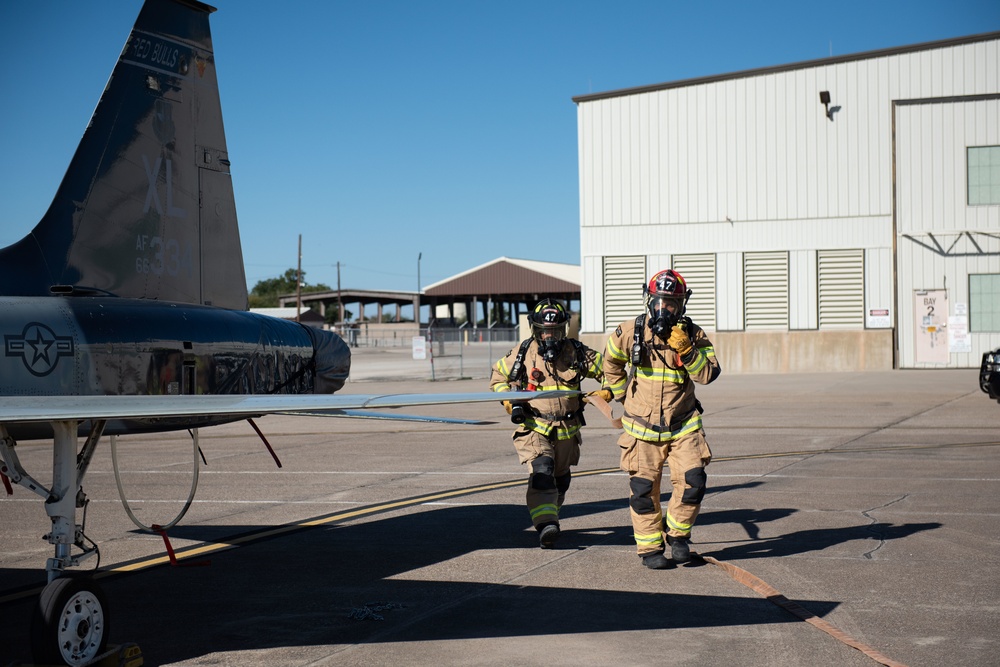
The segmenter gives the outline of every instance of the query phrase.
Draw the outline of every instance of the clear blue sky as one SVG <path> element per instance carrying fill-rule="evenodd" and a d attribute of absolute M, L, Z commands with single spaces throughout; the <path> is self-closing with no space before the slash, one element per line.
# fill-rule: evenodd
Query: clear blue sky
<path fill-rule="evenodd" d="M 747 2 L 542 0 L 467 1 L 217 0 L 211 22 L 249 287 L 296 265 L 298 233 L 303 235 L 305 280 L 337 286 L 336 262 L 340 261 L 343 288 L 415 290 L 420 252 L 420 282 L 425 286 L 501 256 L 579 264 L 579 210 L 576 108 L 573 96 L 1000 30 L 1000 3 L 996 0 L 872 0 Z M 41 0 L 0 5 L 0 247 L 14 242 L 29 232 L 50 203 L 140 7 L 140 0 Z"/>

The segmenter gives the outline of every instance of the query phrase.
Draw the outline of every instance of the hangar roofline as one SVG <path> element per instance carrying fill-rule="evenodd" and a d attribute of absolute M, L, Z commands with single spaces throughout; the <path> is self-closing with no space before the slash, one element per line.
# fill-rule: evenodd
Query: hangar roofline
<path fill-rule="evenodd" d="M 627 88 L 577 96 L 571 98 L 575 104 L 663 90 L 751 77 L 848 62 L 961 45 L 1000 38 L 1000 30 L 960 37 L 836 56 L 768 67 L 756 68 L 727 73 Z"/>

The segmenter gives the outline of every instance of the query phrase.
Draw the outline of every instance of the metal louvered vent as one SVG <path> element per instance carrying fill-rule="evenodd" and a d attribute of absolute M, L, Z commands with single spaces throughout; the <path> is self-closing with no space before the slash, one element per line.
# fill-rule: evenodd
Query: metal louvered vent
<path fill-rule="evenodd" d="M 818 275 L 818 309 L 820 329 L 864 329 L 864 265 L 863 250 L 833 250 L 817 251 Z"/>
<path fill-rule="evenodd" d="M 626 319 L 634 318 L 644 310 L 643 286 L 645 282 L 645 256 L 632 257 L 604 257 L 603 276 L 605 311 L 604 325 L 606 330 L 613 328 Z"/>
<path fill-rule="evenodd" d="M 673 255 L 673 269 L 679 273 L 686 281 L 688 288 L 692 290 L 692 296 L 687 306 L 686 313 L 696 324 L 707 329 L 715 329 L 716 323 L 716 263 L 714 254 L 701 254 L 697 255 Z"/>
<path fill-rule="evenodd" d="M 767 252 L 765 253 L 745 253 L 744 261 L 745 330 L 788 329 L 789 297 L 788 283 L 789 277 L 787 252 Z"/>

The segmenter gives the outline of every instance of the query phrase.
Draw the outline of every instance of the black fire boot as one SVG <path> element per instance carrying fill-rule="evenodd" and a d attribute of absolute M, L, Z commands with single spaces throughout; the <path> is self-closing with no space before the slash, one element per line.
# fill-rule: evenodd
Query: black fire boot
<path fill-rule="evenodd" d="M 539 527 L 539 538 L 540 548 L 547 549 L 553 548 L 560 535 L 560 530 L 558 524 L 550 523 L 540 526 Z"/>
<path fill-rule="evenodd" d="M 643 565 L 648 568 L 653 569 L 668 569 L 671 565 L 668 559 L 664 556 L 662 552 L 655 552 L 648 554 L 644 554 L 640 556 Z"/>
<path fill-rule="evenodd" d="M 671 556 L 675 563 L 679 564 L 683 564 L 690 561 L 690 539 L 686 538 L 667 536 L 667 540 L 671 547 Z"/>

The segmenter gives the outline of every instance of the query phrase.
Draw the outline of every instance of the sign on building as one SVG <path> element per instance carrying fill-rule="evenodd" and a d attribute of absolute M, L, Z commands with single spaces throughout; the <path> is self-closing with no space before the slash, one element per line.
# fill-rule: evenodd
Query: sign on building
<path fill-rule="evenodd" d="M 947 364 L 949 360 L 949 344 L 947 331 L 948 311 L 947 290 L 915 290 L 914 295 L 914 304 L 915 358 L 918 363 L 936 363 Z"/>

